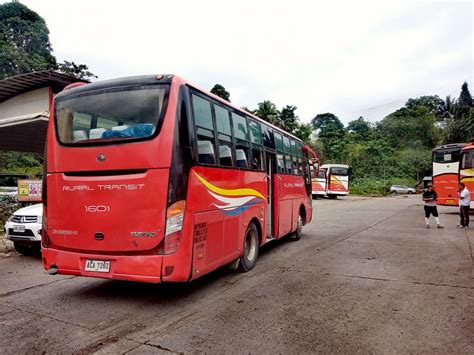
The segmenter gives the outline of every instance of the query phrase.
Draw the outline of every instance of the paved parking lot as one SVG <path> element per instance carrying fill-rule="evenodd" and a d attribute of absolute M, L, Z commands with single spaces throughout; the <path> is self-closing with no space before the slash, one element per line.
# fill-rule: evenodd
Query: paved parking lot
<path fill-rule="evenodd" d="M 420 196 L 373 198 L 350 197 L 336 200 L 317 200 L 312 224 L 305 227 L 305 235 L 298 243 L 278 242 L 264 248 L 255 269 L 245 275 L 222 269 L 190 284 L 170 285 L 155 285 L 48 275 L 43 272 L 40 259 L 14 255 L 0 259 L 0 351 L 9 353 L 44 352 L 153 353 L 183 352 L 258 353 L 332 352 L 455 352 L 474 353 L 474 282 L 473 261 L 474 229 L 457 231 L 457 208 L 440 208 L 444 230 L 425 229 Z"/>

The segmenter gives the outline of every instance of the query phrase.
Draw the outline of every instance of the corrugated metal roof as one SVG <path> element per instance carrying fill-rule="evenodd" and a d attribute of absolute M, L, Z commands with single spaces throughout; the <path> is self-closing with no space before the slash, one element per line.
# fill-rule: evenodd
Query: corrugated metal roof
<path fill-rule="evenodd" d="M 0 103 L 23 93 L 36 89 L 49 86 L 52 86 L 55 93 L 60 92 L 63 88 L 72 83 L 80 81 L 85 81 L 54 71 L 38 71 L 29 73 L 17 75 L 0 81 Z"/>

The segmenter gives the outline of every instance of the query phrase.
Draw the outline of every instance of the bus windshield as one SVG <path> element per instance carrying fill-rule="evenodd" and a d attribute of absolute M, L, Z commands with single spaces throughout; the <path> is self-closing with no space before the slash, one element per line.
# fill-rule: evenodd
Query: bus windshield
<path fill-rule="evenodd" d="M 345 176 L 349 175 L 348 172 L 348 168 L 340 167 L 332 167 L 331 170 L 331 174 L 334 175 L 340 175 Z"/>
<path fill-rule="evenodd" d="M 474 150 L 471 150 L 464 153 L 462 158 L 461 165 L 460 169 L 470 169 L 474 167 Z"/>
<path fill-rule="evenodd" d="M 77 145 L 88 143 L 103 143 L 120 140 L 128 140 L 143 139 L 154 135 L 165 110 L 167 98 L 168 86 L 162 85 L 152 87 L 148 86 L 129 88 L 124 88 L 119 91 L 115 88 L 96 92 L 86 93 L 68 98 L 57 98 L 55 112 L 58 137 L 61 143 Z"/>
<path fill-rule="evenodd" d="M 460 149 L 456 150 L 443 150 L 435 151 L 433 154 L 433 162 L 438 163 L 447 163 L 458 162 L 460 157 Z"/>

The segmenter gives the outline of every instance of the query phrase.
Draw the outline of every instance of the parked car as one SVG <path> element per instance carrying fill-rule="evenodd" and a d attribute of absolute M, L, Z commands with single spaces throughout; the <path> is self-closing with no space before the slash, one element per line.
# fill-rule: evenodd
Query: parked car
<path fill-rule="evenodd" d="M 397 193 L 408 194 L 412 194 L 416 193 L 416 189 L 402 185 L 392 185 L 390 188 L 390 193 Z"/>
<path fill-rule="evenodd" d="M 0 197 L 8 196 L 12 196 L 16 198 L 18 194 L 18 180 L 21 179 L 28 179 L 28 175 L 20 174 L 19 174 L 0 173 Z"/>
<path fill-rule="evenodd" d="M 10 240 L 13 241 L 15 249 L 20 253 L 26 255 L 31 255 L 38 254 L 41 249 L 41 234 L 43 209 L 42 204 L 36 204 L 22 208 L 14 212 L 8 219 L 4 227 L 5 237 Z"/>

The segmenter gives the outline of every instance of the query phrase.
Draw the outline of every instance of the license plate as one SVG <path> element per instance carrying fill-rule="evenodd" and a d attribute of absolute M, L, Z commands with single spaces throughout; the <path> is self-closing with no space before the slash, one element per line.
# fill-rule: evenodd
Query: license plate
<path fill-rule="evenodd" d="M 93 260 L 87 259 L 85 265 L 85 271 L 102 272 L 106 273 L 109 272 L 110 268 L 110 261 L 98 260 Z"/>
<path fill-rule="evenodd" d="M 454 200 L 446 200 L 446 204 L 455 204 Z"/>
<path fill-rule="evenodd" d="M 13 231 L 16 232 L 24 232 L 25 230 L 25 226 L 23 225 L 14 225 L 13 227 Z"/>

